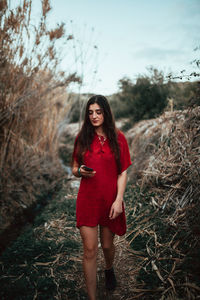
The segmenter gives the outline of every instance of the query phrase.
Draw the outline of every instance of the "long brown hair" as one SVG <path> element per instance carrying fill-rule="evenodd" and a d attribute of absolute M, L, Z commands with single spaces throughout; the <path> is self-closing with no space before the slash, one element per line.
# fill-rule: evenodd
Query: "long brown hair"
<path fill-rule="evenodd" d="M 103 112 L 104 119 L 103 126 L 103 130 L 107 137 L 109 141 L 111 149 L 113 152 L 115 156 L 118 172 L 121 173 L 120 152 L 120 150 L 117 138 L 117 130 L 115 124 L 114 118 L 109 105 L 108 101 L 105 96 L 99 95 L 95 95 L 90 98 L 87 103 L 85 111 L 84 121 L 81 129 L 79 133 L 76 141 L 77 151 L 77 156 L 78 162 L 80 165 L 84 163 L 83 160 L 83 156 L 86 150 L 91 150 L 90 146 L 94 137 L 95 131 L 95 129 L 91 122 L 89 118 L 89 106 L 92 104 L 96 103 L 99 105 Z"/>

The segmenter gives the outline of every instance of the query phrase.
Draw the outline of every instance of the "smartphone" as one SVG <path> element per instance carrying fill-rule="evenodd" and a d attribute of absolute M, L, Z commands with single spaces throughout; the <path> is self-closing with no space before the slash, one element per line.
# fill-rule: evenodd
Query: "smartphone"
<path fill-rule="evenodd" d="M 87 171 L 93 171 L 93 169 L 89 167 L 85 166 L 82 167 L 82 168 Z"/>

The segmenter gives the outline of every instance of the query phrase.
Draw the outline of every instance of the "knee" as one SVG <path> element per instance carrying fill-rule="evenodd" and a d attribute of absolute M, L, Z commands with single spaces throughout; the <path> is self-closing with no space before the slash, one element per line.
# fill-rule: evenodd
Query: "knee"
<path fill-rule="evenodd" d="M 98 249 L 95 245 L 94 247 L 85 247 L 84 250 L 84 258 L 88 260 L 95 259 L 97 257 L 97 253 Z"/>

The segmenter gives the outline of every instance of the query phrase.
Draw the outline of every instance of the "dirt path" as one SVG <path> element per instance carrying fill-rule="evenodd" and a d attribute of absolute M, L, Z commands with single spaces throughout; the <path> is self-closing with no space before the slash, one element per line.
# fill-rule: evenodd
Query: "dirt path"
<path fill-rule="evenodd" d="M 97 300 L 128 300 L 135 299 L 134 295 L 134 291 L 135 287 L 134 284 L 136 276 L 137 270 L 137 258 L 135 258 L 133 252 L 132 254 L 128 243 L 124 237 L 120 237 L 116 236 L 115 239 L 116 253 L 114 266 L 117 279 L 117 287 L 114 292 L 110 292 L 105 289 L 104 272 L 104 263 L 103 254 L 102 250 L 99 245 L 98 257 L 97 268 Z M 79 266 L 79 273 L 77 274 L 79 278 L 78 280 L 80 284 L 80 288 L 85 290 L 85 284 L 82 271 Z M 80 263 L 82 259 L 82 253 L 77 261 Z"/>
<path fill-rule="evenodd" d="M 134 285 L 137 272 L 137 263 L 138 259 L 133 253 L 126 239 L 126 236 L 118 237 L 120 236 L 116 236 L 114 241 L 116 249 L 116 253 L 115 257 L 114 266 L 117 279 L 117 287 L 114 292 L 110 292 L 105 289 L 104 272 L 104 263 L 103 252 L 99 243 L 98 257 L 97 262 L 97 300 L 128 300 L 135 299 L 134 294 L 135 285 Z M 77 278 L 78 277 L 79 286 L 80 290 L 86 290 L 85 285 L 82 268 L 82 248 L 80 254 L 76 259 L 77 264 L 77 272 L 73 275 Z M 80 243 L 81 243 L 80 235 L 78 238 Z M 76 192 L 76 189 L 73 190 Z"/>
<path fill-rule="evenodd" d="M 83 253 L 81 240 L 79 232 L 75 225 L 75 202 L 77 190 L 77 185 L 70 190 L 69 186 L 64 187 L 60 194 L 49 202 L 49 203 L 37 216 L 33 224 L 29 224 L 17 239 L 5 251 L 0 259 L 0 299 L 31 300 L 86 300 L 87 296 L 82 267 L 82 257 Z M 105 288 L 104 275 L 104 262 L 102 250 L 99 246 L 98 256 L 97 279 L 97 300 L 128 300 L 135 299 L 134 292 L 137 262 L 137 257 L 132 253 L 125 236 L 121 237 L 115 236 L 115 242 L 116 248 L 115 269 L 118 285 L 114 292 L 107 292 Z"/>
<path fill-rule="evenodd" d="M 105 290 L 104 275 L 103 267 L 104 263 L 102 252 L 103 251 L 99 251 L 99 263 L 100 261 L 98 272 L 98 299 L 123 300 L 133 299 L 134 295 L 134 283 L 135 281 L 137 264 L 133 254 L 129 248 L 129 246 L 125 238 L 115 237 L 116 253 L 115 261 L 114 265 L 117 279 L 117 289 L 113 292 L 109 292 Z"/>

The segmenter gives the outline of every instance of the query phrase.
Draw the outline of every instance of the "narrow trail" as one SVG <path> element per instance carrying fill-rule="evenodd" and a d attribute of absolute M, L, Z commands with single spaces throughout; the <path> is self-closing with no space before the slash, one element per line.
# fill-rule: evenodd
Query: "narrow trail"
<path fill-rule="evenodd" d="M 99 245 L 98 253 L 97 266 L 97 300 L 128 300 L 135 299 L 134 294 L 135 287 L 134 284 L 136 276 L 137 270 L 137 259 L 135 259 L 133 253 L 132 254 L 128 243 L 124 237 L 115 237 L 116 254 L 115 259 L 114 265 L 117 281 L 117 288 L 113 291 L 108 291 L 105 289 L 104 270 L 104 264 L 103 253 Z M 80 288 L 82 288 L 86 291 L 85 286 L 82 269 L 81 270 L 77 265 L 77 269 L 80 271 L 74 276 L 78 276 L 78 280 L 80 284 Z M 82 253 L 77 259 L 77 263 L 81 265 L 82 257 Z"/>
<path fill-rule="evenodd" d="M 117 279 L 117 287 L 114 292 L 110 292 L 106 291 L 105 286 L 104 277 L 104 273 L 103 269 L 104 265 L 102 251 L 99 251 L 99 260 L 101 268 L 99 268 L 98 273 L 98 300 L 104 299 L 117 300 L 129 300 L 134 299 L 134 284 L 137 271 L 137 265 L 136 260 L 133 255 L 125 238 L 115 237 L 116 254 L 115 261 L 114 265 Z"/>
<path fill-rule="evenodd" d="M 127 300 L 136 299 L 134 296 L 135 286 L 134 284 L 137 272 L 137 260 L 132 253 L 128 243 L 125 238 L 117 237 L 115 239 L 116 253 L 114 265 L 117 281 L 117 288 L 113 291 L 108 291 L 105 289 L 104 270 L 104 262 L 103 253 L 100 244 L 98 249 L 97 270 L 97 300 Z M 79 282 L 80 289 L 84 289 L 86 291 L 82 268 L 81 263 L 82 265 L 82 251 L 80 255 L 76 260 L 78 273 L 74 273 L 75 278 L 74 279 Z"/>
<path fill-rule="evenodd" d="M 137 269 L 137 263 L 138 259 L 133 253 L 126 238 L 126 235 L 121 237 L 115 236 L 114 242 L 116 251 L 115 256 L 114 267 L 117 280 L 117 288 L 113 291 L 107 291 L 105 287 L 104 270 L 105 269 L 103 253 L 99 242 L 98 248 L 97 269 L 97 300 L 131 300 L 139 298 L 134 296 L 135 286 L 134 284 L 136 279 Z M 83 253 L 81 248 L 79 255 L 75 260 L 77 265 L 78 272 L 73 273 L 75 277 L 74 279 L 79 282 L 80 289 L 86 290 L 83 274 L 82 267 L 82 257 Z M 79 241 L 81 245 L 81 239 L 79 234 L 78 237 Z M 74 230 L 77 232 L 77 229 Z"/>
<path fill-rule="evenodd" d="M 75 181 L 72 188 L 65 186 L 58 196 L 51 200 L 37 216 L 32 225 L 27 226 L 18 238 L 11 243 L 0 258 L 0 299 L 7 300 L 11 299 L 20 300 L 24 299 L 29 300 L 86 300 L 87 296 L 83 273 L 82 264 L 83 249 L 79 232 L 75 225 L 75 202 L 78 186 Z M 97 267 L 97 300 L 128 300 L 135 299 L 134 294 L 135 281 L 137 270 L 137 263 L 138 259 L 131 250 L 125 236 L 121 237 L 116 236 L 114 241 L 116 248 L 116 255 L 114 265 L 117 281 L 117 288 L 112 292 L 106 292 L 104 278 L 104 262 L 102 250 L 99 243 Z"/>

